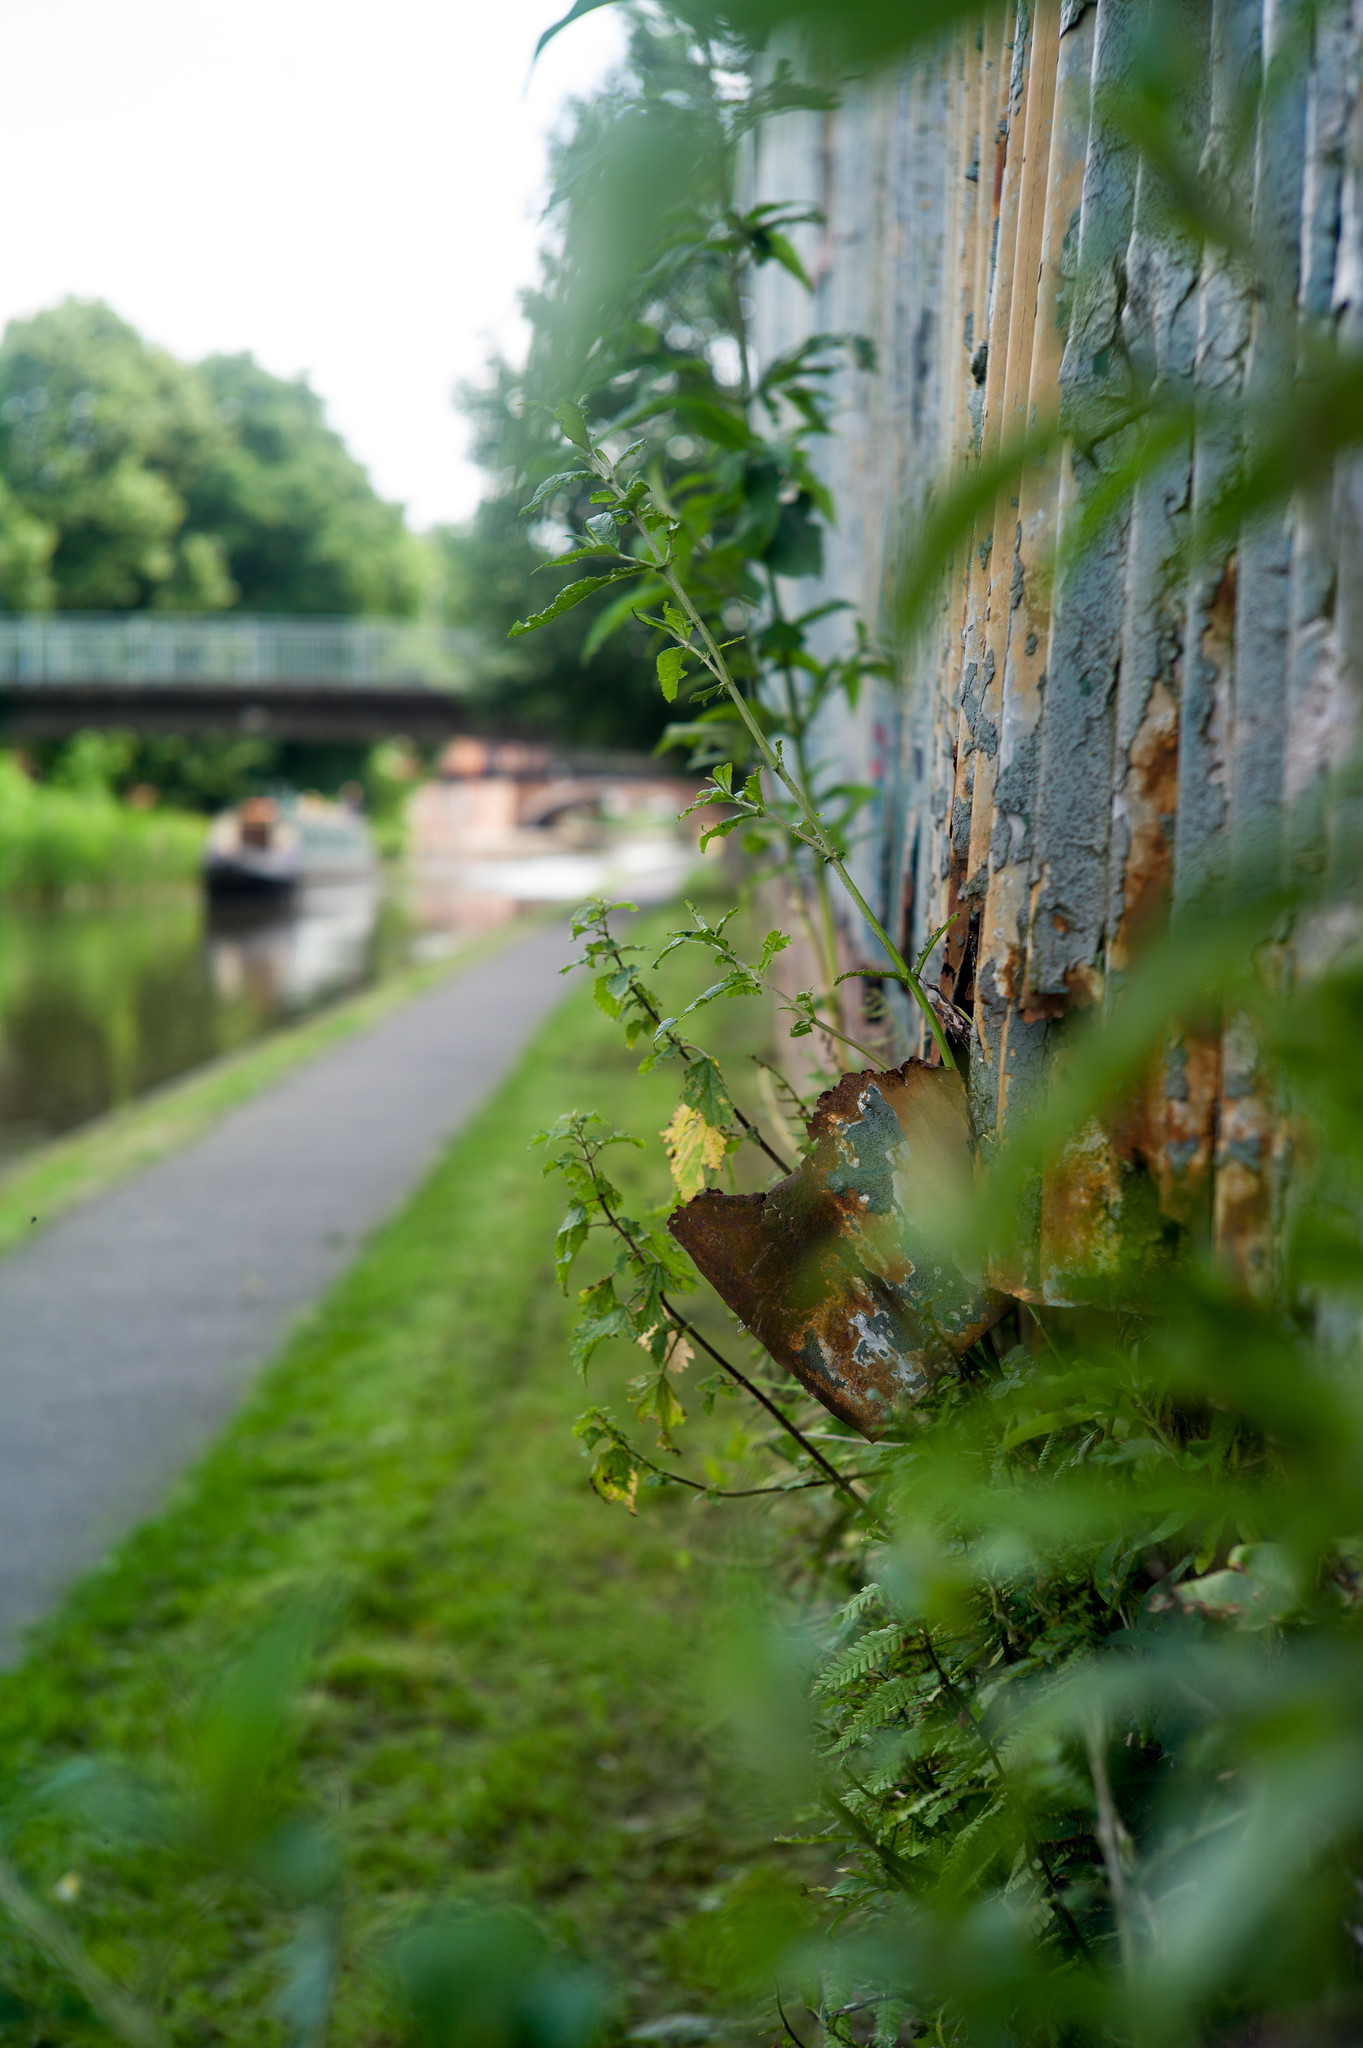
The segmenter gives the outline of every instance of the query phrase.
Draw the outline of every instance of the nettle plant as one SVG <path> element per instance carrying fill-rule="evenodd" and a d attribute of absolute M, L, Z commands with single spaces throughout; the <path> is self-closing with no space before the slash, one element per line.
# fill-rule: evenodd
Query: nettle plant
<path fill-rule="evenodd" d="M 680 1099 L 664 1136 L 675 1189 L 683 1201 L 711 1184 L 735 1150 L 754 1146 L 778 1177 L 790 1172 L 791 1112 L 798 1125 L 803 1104 L 777 1068 L 766 1069 L 772 1135 L 737 1105 L 714 1056 L 688 1036 L 696 1013 L 725 998 L 767 996 L 786 1020 L 788 1032 L 821 1050 L 829 1081 L 852 1065 L 887 1063 L 847 1028 L 839 984 L 868 971 L 900 983 L 920 1006 L 944 1067 L 956 1066 L 947 1027 L 963 1023 L 922 980 L 923 960 L 909 964 L 880 923 L 848 870 L 849 830 L 865 792 L 821 777 L 811 754 L 812 722 L 837 690 L 853 698 L 867 673 L 884 669 L 859 630 L 848 653 L 821 661 L 808 649 L 808 630 L 830 607 L 789 619 L 778 608 L 775 574 L 769 574 L 766 612 L 748 633 L 729 635 L 694 592 L 693 564 L 704 555 L 713 497 L 702 474 L 665 496 L 640 463 L 649 443 L 641 438 L 613 455 L 609 436 L 593 430 L 581 405 L 562 404 L 557 418 L 579 461 L 540 488 L 539 501 L 583 480 L 594 482 L 583 537 L 554 563 L 600 563 L 516 630 L 533 630 L 604 587 L 629 585 L 635 615 L 659 635 L 658 682 L 669 703 L 685 688 L 692 717 L 673 729 L 710 762 L 708 779 L 687 810 L 719 812 L 701 833 L 701 846 L 740 829 L 767 876 L 778 871 L 803 915 L 818 981 L 791 989 L 772 972 L 792 938 L 779 928 L 768 931 L 756 955 L 744 956 L 732 936 L 737 905 L 713 921 L 692 904 L 690 925 L 670 933 L 653 965 L 683 948 L 702 951 L 719 973 L 679 1013 L 668 1016 L 634 946 L 612 929 L 611 917 L 633 906 L 590 903 L 573 920 L 600 1007 L 623 1023 L 628 1046 L 646 1042 L 642 1070 L 670 1061 L 679 1069 Z M 762 1404 L 798 1462 L 797 1484 L 850 1488 L 792 1415 L 789 1390 L 769 1383 L 765 1367 L 740 1368 L 682 1315 L 673 1298 L 694 1284 L 688 1257 L 658 1227 L 627 1216 L 602 1162 L 609 1148 L 632 1140 L 574 1112 L 545 1134 L 550 1166 L 567 1177 L 574 1200 L 558 1236 L 561 1282 L 594 1228 L 610 1232 L 619 1250 L 614 1271 L 586 1290 L 573 1356 L 582 1369 L 607 1337 L 630 1336 L 648 1352 L 654 1369 L 634 1386 L 637 1413 L 657 1423 L 661 1449 L 674 1453 L 673 1430 L 683 1417 L 675 1375 L 698 1347 L 720 1368 L 720 1383 L 745 1387 Z M 641 1478 L 678 1479 L 628 1439 L 602 1409 L 593 1408 L 580 1426 L 595 1451 L 592 1479 L 600 1491 L 633 1504 Z M 829 878 L 872 933 L 884 956 L 874 969 L 840 971 Z M 823 411 L 810 394 L 800 416 L 823 431 Z M 773 671 L 783 687 L 775 699 L 764 682 Z"/>

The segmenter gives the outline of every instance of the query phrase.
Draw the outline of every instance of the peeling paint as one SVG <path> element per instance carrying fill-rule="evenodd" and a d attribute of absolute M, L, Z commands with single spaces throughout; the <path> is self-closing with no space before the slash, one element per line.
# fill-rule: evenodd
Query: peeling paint
<path fill-rule="evenodd" d="M 761 1195 L 735 1195 L 708 1189 L 672 1215 L 668 1228 L 747 1329 L 831 1411 L 871 1437 L 903 1403 L 921 1396 L 946 1364 L 966 1350 L 1000 1317 L 1007 1304 L 1001 1296 L 961 1269 L 945 1247 L 954 1204 L 963 1215 L 972 1187 L 972 1149 L 963 1085 L 950 1071 L 912 1059 L 897 1070 L 852 1072 L 820 1098 L 807 1128 L 814 1148 L 795 1172 Z"/>
<path fill-rule="evenodd" d="M 1162 176 L 1109 114 L 1147 20 L 1141 0 L 1028 0 L 881 79 L 852 84 L 831 116 L 791 117 L 764 196 L 822 193 L 831 258 L 811 306 L 766 269 L 756 284 L 756 333 L 769 355 L 815 330 L 867 333 L 880 355 L 882 394 L 844 410 L 822 458 L 835 501 L 857 511 L 829 540 L 825 576 L 801 598 L 845 597 L 873 620 L 934 487 L 961 479 L 1035 421 L 1129 391 L 1131 369 L 1176 393 L 1217 401 L 1194 445 L 1171 449 L 1089 553 L 1058 578 L 1049 565 L 1103 473 L 1078 447 L 1057 449 L 984 505 L 943 582 L 940 608 L 903 652 L 900 682 L 831 717 L 821 742 L 852 780 L 878 779 L 882 840 L 856 856 L 876 907 L 913 951 L 954 915 L 940 954 L 940 987 L 976 1024 L 967 1091 L 975 1139 L 985 1159 L 1044 1093 L 1073 1014 L 1111 1002 L 1151 936 L 1206 915 L 1206 891 L 1257 846 L 1309 863 L 1328 839 L 1331 773 L 1359 730 L 1363 669 L 1363 461 L 1341 458 L 1335 477 L 1182 569 L 1184 542 L 1242 458 L 1235 400 L 1286 375 L 1270 310 L 1295 302 L 1304 321 L 1332 319 L 1363 348 L 1363 121 L 1358 7 L 1327 3 L 1312 15 L 1313 55 L 1290 89 L 1259 94 L 1264 62 L 1303 23 L 1273 0 L 1174 0 L 1191 51 L 1175 91 L 1206 171 L 1251 210 L 1256 264 L 1194 241 Z M 1158 1256 L 1163 1239 L 1211 1244 L 1249 1285 L 1272 1271 L 1291 1137 L 1233 1019 L 1177 1041 L 1120 1118 L 1093 1132 L 1039 1184 L 1015 1270 L 991 1278 L 1036 1300 L 1092 1299 L 1101 1279 Z M 914 1011 L 890 998 L 905 1045 L 932 1060 Z M 886 1332 L 870 1311 L 857 1339 L 869 1361 Z M 1239 123 L 1257 105 L 1258 145 L 1242 157 Z"/>

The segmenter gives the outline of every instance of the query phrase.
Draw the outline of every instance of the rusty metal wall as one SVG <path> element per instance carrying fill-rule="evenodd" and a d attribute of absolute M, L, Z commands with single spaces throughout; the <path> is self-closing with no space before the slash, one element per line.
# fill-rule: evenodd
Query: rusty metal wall
<path fill-rule="evenodd" d="M 870 620 L 885 620 L 888 586 L 934 488 L 961 479 L 1058 405 L 1119 396 L 1132 361 L 1174 392 L 1270 393 L 1291 370 L 1272 304 L 1295 302 L 1298 319 L 1354 330 L 1363 312 L 1363 0 L 1306 11 L 1274 0 L 1182 0 L 1181 113 L 1253 234 L 1256 270 L 1189 235 L 1112 107 L 1144 20 L 1135 0 L 1025 0 L 889 75 L 849 89 L 835 113 L 784 117 L 765 133 L 755 175 L 761 195 L 818 202 L 826 224 L 806 237 L 813 302 L 785 277 L 758 282 L 755 334 L 768 355 L 809 331 L 859 332 L 876 343 L 877 371 L 845 374 L 826 469 L 840 512 L 818 594 L 848 597 Z M 1221 431 L 1172 452 L 1062 580 L 1050 565 L 1102 474 L 1073 446 L 1034 462 L 984 509 L 950 573 L 937 614 L 902 654 L 900 685 L 878 690 L 824 733 L 825 752 L 880 791 L 858 878 L 909 952 L 959 912 L 938 960 L 942 989 L 974 1015 L 970 1086 L 974 1124 L 986 1151 L 1042 1090 L 1069 1016 L 1111 996 L 1145 933 L 1195 904 L 1205 881 L 1241 854 L 1282 843 L 1351 742 L 1361 635 L 1363 476 L 1356 461 L 1191 575 L 1168 568 L 1199 500 L 1210 502 L 1236 452 Z M 1138 1228 L 1212 1231 L 1251 1281 L 1270 1259 L 1284 1153 L 1250 1035 L 1236 1022 L 1211 1041 L 1178 1044 L 1123 1130 L 1100 1132 L 1039 1193 L 1025 1270 L 992 1276 L 1031 1299 L 1073 1300 Z M 1259 77 L 1305 31 L 1311 54 L 1257 101 L 1257 133 L 1233 180 L 1230 142 Z M 901 1023 L 907 1049 L 926 1052 L 907 1008 Z"/>

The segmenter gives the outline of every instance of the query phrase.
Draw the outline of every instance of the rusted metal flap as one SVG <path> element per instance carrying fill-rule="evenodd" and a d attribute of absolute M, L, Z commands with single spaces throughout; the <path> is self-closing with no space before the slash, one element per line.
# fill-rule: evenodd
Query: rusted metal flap
<path fill-rule="evenodd" d="M 764 1194 L 734 1195 L 708 1189 L 671 1216 L 668 1228 L 750 1332 L 831 1411 L 869 1436 L 878 1433 L 898 1405 L 921 1395 L 945 1364 L 966 1350 L 1005 1311 L 1006 1298 L 962 1272 L 941 1244 L 939 1226 L 971 1188 L 972 1148 L 964 1088 L 956 1073 L 911 1058 L 899 1070 L 850 1073 L 818 1101 L 807 1128 L 815 1147 L 796 1171 Z"/>

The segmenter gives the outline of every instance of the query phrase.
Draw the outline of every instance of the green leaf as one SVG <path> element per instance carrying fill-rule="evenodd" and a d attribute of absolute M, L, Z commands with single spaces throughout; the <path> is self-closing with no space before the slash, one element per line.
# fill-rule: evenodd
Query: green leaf
<path fill-rule="evenodd" d="M 555 1239 L 555 1271 L 560 1286 L 566 1294 L 568 1277 L 573 1261 L 587 1238 L 589 1229 L 588 1212 L 582 1203 L 576 1202 L 571 1205 L 557 1231 Z"/>
<path fill-rule="evenodd" d="M 1018 1424 L 1003 1439 L 1002 1449 L 1006 1452 L 1041 1436 L 1049 1435 L 1087 1417 L 1091 1411 L 1084 1411 L 1077 1415 L 1072 1411 L 1059 1411 L 1033 1416 Z"/>
<path fill-rule="evenodd" d="M 584 1374 L 592 1356 L 600 1344 L 610 1338 L 634 1335 L 633 1323 L 626 1305 L 616 1299 L 612 1282 L 609 1278 L 584 1292 L 581 1298 L 586 1311 L 571 1336 L 570 1357 L 573 1365 Z"/>
<path fill-rule="evenodd" d="M 567 566 L 585 558 L 618 557 L 620 551 L 612 545 L 597 540 L 574 547 L 536 566 L 536 574 L 541 569 Z"/>
<path fill-rule="evenodd" d="M 708 1125 L 725 1128 L 730 1125 L 733 1115 L 733 1106 L 719 1068 L 712 1057 L 702 1054 L 687 1063 L 682 1086 L 683 1103 L 698 1111 Z"/>
<path fill-rule="evenodd" d="M 630 620 L 637 608 L 658 586 L 650 575 L 642 590 L 637 586 L 604 605 L 592 623 L 581 647 L 581 659 L 585 664 L 612 635 Z"/>
<path fill-rule="evenodd" d="M 626 968 L 598 976 L 593 986 L 593 998 L 596 1004 L 605 1014 L 613 1019 L 619 1019 L 623 1005 L 623 999 L 629 988 L 633 978 L 632 969 Z"/>
<path fill-rule="evenodd" d="M 575 0 L 569 11 L 542 33 L 537 42 L 532 62 L 537 61 L 544 48 L 567 26 L 604 5 L 613 4 L 613 0 Z"/>
<path fill-rule="evenodd" d="M 580 407 L 569 401 L 565 401 L 556 406 L 554 416 L 566 438 L 574 445 L 584 450 L 590 448 L 590 437 L 585 418 Z"/>
<path fill-rule="evenodd" d="M 581 578 L 565 587 L 545 609 L 513 625 L 507 637 L 516 637 L 538 629 L 567 612 L 596 591 L 637 573 L 634 569 L 622 568 L 605 575 Z"/>
<path fill-rule="evenodd" d="M 657 672 L 660 686 L 665 700 L 670 703 L 675 700 L 679 686 L 685 675 L 685 656 L 682 648 L 670 647 L 661 651 L 657 658 Z"/>
<path fill-rule="evenodd" d="M 757 248 L 763 241 L 766 246 L 766 256 L 776 261 L 809 292 L 813 289 L 811 281 L 793 245 L 785 235 L 774 229 L 768 228 L 763 230 Z M 765 259 L 759 252 L 758 259 L 759 264 Z"/>
<path fill-rule="evenodd" d="M 764 940 L 758 963 L 758 973 L 765 973 L 775 955 L 791 944 L 790 936 L 777 929 L 770 930 Z"/>
<path fill-rule="evenodd" d="M 727 836 L 747 821 L 742 815 L 735 815 L 708 828 L 700 835 L 699 846 L 703 851 L 713 839 Z"/>
<path fill-rule="evenodd" d="M 731 410 L 714 401 L 694 398 L 678 398 L 674 408 L 680 424 L 729 450 L 743 450 L 752 445 L 755 437 L 741 410 Z"/>
<path fill-rule="evenodd" d="M 673 1433 L 687 1418 L 686 1410 L 677 1395 L 667 1370 L 660 1373 L 643 1375 L 629 1383 L 627 1389 L 636 1415 L 641 1421 L 652 1420 L 657 1426 L 660 1448 L 674 1451 Z"/>
<path fill-rule="evenodd" d="M 568 485 L 589 476 L 591 472 L 578 467 L 561 471 L 541 482 L 526 505 L 522 507 L 519 516 L 525 518 L 532 516 L 546 501 Z"/>
<path fill-rule="evenodd" d="M 869 1673 L 893 1654 L 904 1643 L 906 1631 L 902 1624 L 897 1623 L 869 1632 L 837 1657 L 815 1680 L 814 1691 L 831 1692 Z"/>
<path fill-rule="evenodd" d="M 815 505 L 811 492 L 802 492 L 795 500 L 781 506 L 774 534 L 762 557 L 774 574 L 796 578 L 818 575 L 823 567 L 822 532 L 817 522 Z"/>

